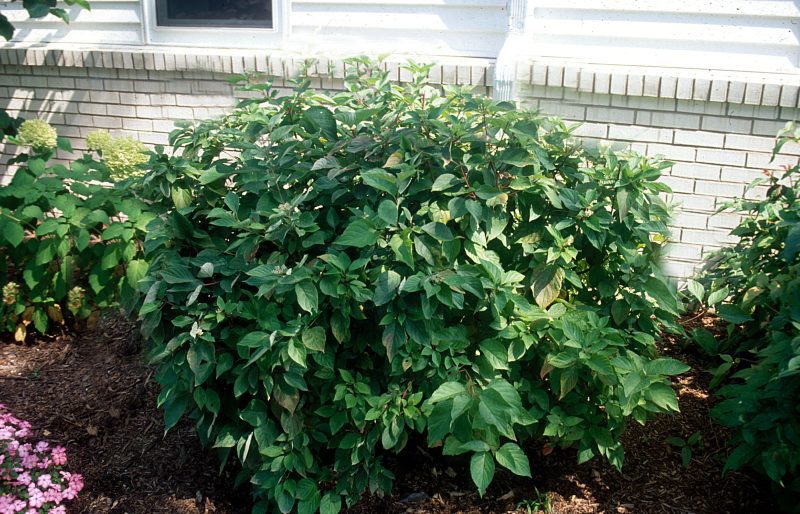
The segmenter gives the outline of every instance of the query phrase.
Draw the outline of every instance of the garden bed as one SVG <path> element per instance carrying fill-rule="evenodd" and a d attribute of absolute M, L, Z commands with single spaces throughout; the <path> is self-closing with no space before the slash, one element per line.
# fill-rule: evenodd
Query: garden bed
<path fill-rule="evenodd" d="M 248 491 L 234 488 L 230 474 L 218 475 L 215 457 L 201 448 L 190 423 L 184 421 L 164 437 L 162 415 L 154 406 L 158 388 L 152 378 L 152 371 L 144 362 L 141 343 L 132 324 L 111 318 L 102 320 L 97 330 L 28 345 L 0 344 L 0 399 L 16 415 L 32 422 L 41 437 L 67 446 L 71 469 L 85 475 L 86 488 L 68 510 L 75 513 L 184 513 L 211 512 L 233 514 L 249 512 Z M 707 391 L 708 376 L 695 370 L 676 379 L 681 414 L 659 417 L 645 427 L 632 424 L 624 438 L 626 461 L 622 474 L 597 459 L 578 467 L 573 452 L 530 448 L 533 481 L 500 472 L 483 499 L 479 498 L 469 477 L 467 462 L 443 459 L 434 451 L 411 446 L 400 456 L 391 457 L 390 467 L 397 477 L 393 498 L 367 498 L 351 512 L 513 512 L 522 502 L 534 512 L 550 498 L 554 513 L 612 512 L 665 513 L 772 512 L 768 487 L 752 476 L 736 472 L 721 478 L 725 432 L 710 422 L 708 412 L 714 401 Z M 698 430 L 702 434 L 687 470 L 682 467 L 680 449 L 664 441 L 669 437 L 687 438 Z M 699 368 L 695 355 L 682 350 L 677 340 L 666 339 L 662 351 Z M 691 322 L 710 324 L 707 318 Z"/>

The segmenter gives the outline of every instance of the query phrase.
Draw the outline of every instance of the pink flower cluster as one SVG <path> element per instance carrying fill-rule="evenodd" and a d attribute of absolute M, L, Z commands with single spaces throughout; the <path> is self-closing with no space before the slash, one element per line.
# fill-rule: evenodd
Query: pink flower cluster
<path fill-rule="evenodd" d="M 35 444 L 24 441 L 31 436 L 31 425 L 8 413 L 4 405 L 0 403 L 0 514 L 66 514 L 66 509 L 62 502 L 75 498 L 84 485 L 82 475 L 67 472 L 61 468 L 68 462 L 65 449 L 59 446 L 52 446 L 43 440 Z"/>

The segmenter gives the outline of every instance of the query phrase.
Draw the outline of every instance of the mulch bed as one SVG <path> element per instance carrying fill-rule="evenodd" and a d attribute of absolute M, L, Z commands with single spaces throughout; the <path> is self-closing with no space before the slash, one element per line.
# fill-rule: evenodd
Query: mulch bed
<path fill-rule="evenodd" d="M 245 514 L 251 509 L 246 488 L 234 488 L 234 479 L 227 470 L 220 476 L 215 455 L 201 448 L 190 422 L 184 422 L 164 436 L 162 415 L 155 406 L 158 387 L 145 360 L 135 326 L 114 317 L 103 319 L 96 330 L 26 345 L 0 342 L 0 400 L 17 416 L 32 422 L 41 437 L 67 446 L 71 470 L 83 473 L 87 487 L 69 507 L 69 513 L 114 514 L 204 513 Z M 622 474 L 597 459 L 577 466 L 574 451 L 528 448 L 534 479 L 520 479 L 500 470 L 485 497 L 479 498 L 470 481 L 467 460 L 443 459 L 435 451 L 412 445 L 399 456 L 387 456 L 387 463 L 397 477 L 394 496 L 387 498 L 366 497 L 351 513 L 443 513 L 536 512 L 549 504 L 554 513 L 746 513 L 775 511 L 766 483 L 745 473 L 721 474 L 725 453 L 726 431 L 712 424 L 708 415 L 714 401 L 707 388 L 709 378 L 696 354 L 688 350 L 676 338 L 664 338 L 662 352 L 693 365 L 693 371 L 676 380 L 681 413 L 671 416 L 660 416 L 643 427 L 633 422 L 624 437 L 626 459 Z M 699 430 L 702 444 L 693 448 L 693 458 L 687 470 L 681 466 L 680 449 L 665 443 L 667 436 L 686 438 Z M 692 319 L 689 324 L 714 326 L 711 318 Z"/>

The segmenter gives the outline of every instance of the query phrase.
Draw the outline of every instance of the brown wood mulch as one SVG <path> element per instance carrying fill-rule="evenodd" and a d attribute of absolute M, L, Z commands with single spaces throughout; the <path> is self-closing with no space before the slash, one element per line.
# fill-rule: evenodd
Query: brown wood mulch
<path fill-rule="evenodd" d="M 162 416 L 154 404 L 159 389 L 147 364 L 134 326 L 117 318 L 104 318 L 96 330 L 26 345 L 0 342 L 0 403 L 5 403 L 14 414 L 33 423 L 40 437 L 67 445 L 70 469 L 84 474 L 86 488 L 68 508 L 70 513 L 113 514 L 207 513 L 244 514 L 250 509 L 247 488 L 234 488 L 234 479 L 227 471 L 220 476 L 215 456 L 201 448 L 190 422 L 184 422 L 164 436 Z M 662 342 L 664 353 L 690 363 L 694 370 L 676 380 L 681 413 L 671 416 L 660 416 L 643 427 L 633 423 L 624 437 L 626 457 L 622 474 L 597 459 L 579 466 L 572 451 L 529 449 L 533 479 L 520 479 L 500 470 L 485 497 L 479 498 L 470 482 L 467 460 L 441 459 L 434 450 L 411 447 L 398 456 L 387 456 L 388 467 L 397 475 L 394 495 L 389 498 L 366 497 L 351 513 L 452 513 L 537 512 L 548 508 L 555 513 L 610 513 L 697 514 L 775 512 L 766 483 L 745 473 L 720 474 L 725 454 L 725 431 L 711 423 L 708 412 L 714 401 L 707 388 L 709 375 L 701 371 L 703 362 L 678 339 L 669 337 Z M 698 430 L 701 436 L 688 469 L 681 465 L 680 449 L 665 442 L 666 437 L 687 438 Z M 691 324 L 714 325 L 710 317 L 692 319 Z"/>

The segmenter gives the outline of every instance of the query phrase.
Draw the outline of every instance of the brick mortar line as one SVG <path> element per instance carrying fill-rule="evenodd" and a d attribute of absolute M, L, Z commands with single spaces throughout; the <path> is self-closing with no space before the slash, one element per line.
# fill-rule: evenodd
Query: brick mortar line
<path fill-rule="evenodd" d="M 764 80 L 741 80 L 721 72 L 710 72 L 697 69 L 695 73 L 707 73 L 707 77 L 678 75 L 666 68 L 648 68 L 603 66 L 580 63 L 572 63 L 566 62 L 557 64 L 533 60 L 518 63 L 516 79 L 520 82 L 531 86 L 557 88 L 584 93 L 591 93 L 622 97 L 644 97 L 683 100 L 710 103 L 725 103 L 774 107 L 800 108 L 800 77 L 786 74 L 776 77 L 768 77 Z M 657 81 L 656 95 L 646 92 L 646 87 L 632 91 L 630 85 L 632 79 L 636 81 L 641 77 L 644 85 L 649 79 Z M 574 84 L 566 85 L 563 80 L 566 68 L 578 68 L 578 78 Z M 623 93 L 612 93 L 614 81 L 620 81 L 625 85 Z M 560 81 L 550 81 L 551 70 L 562 71 Z M 697 99 L 696 92 L 698 87 L 703 87 L 708 82 L 708 92 Z M 675 82 L 674 92 L 665 84 L 665 78 Z M 721 85 L 724 93 L 715 95 L 715 83 Z M 758 95 L 748 95 L 747 91 L 756 88 Z M 598 78 L 603 80 L 598 88 Z"/>

